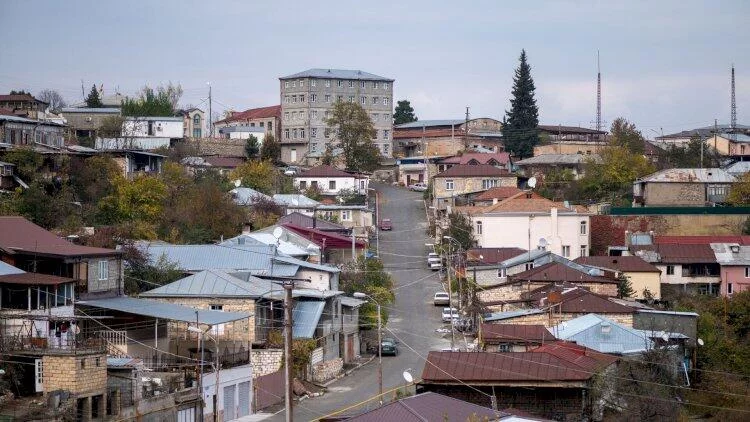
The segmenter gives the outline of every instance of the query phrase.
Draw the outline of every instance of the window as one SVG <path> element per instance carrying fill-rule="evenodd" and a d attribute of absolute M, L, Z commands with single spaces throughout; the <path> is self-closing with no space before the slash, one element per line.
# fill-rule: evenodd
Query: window
<path fill-rule="evenodd" d="M 293 81 L 292 82 L 292 87 L 295 87 L 295 89 L 297 85 L 297 81 L 295 80 Z"/>
<path fill-rule="evenodd" d="M 587 256 L 587 245 L 581 245 L 580 248 L 580 256 Z"/>
<path fill-rule="evenodd" d="M 383 89 L 386 90 L 389 88 L 389 83 L 385 82 L 383 84 Z"/>
<path fill-rule="evenodd" d="M 390 134 L 388 133 L 391 131 L 387 130 L 384 130 L 383 133 L 383 138 L 385 139 L 389 139 Z"/>
<path fill-rule="evenodd" d="M 271 131 L 273 130 L 273 122 L 269 121 L 268 124 L 268 130 Z"/>
<path fill-rule="evenodd" d="M 341 220 L 344 221 L 351 221 L 351 211 L 349 210 L 342 210 L 341 213 Z"/>
<path fill-rule="evenodd" d="M 383 147 L 383 152 L 385 155 L 389 154 L 389 144 L 384 144 Z"/>
<path fill-rule="evenodd" d="M 496 179 L 483 179 L 482 182 L 482 189 L 485 190 L 498 186 L 498 180 Z"/>
<path fill-rule="evenodd" d="M 371 118 L 373 121 L 377 121 L 379 116 L 377 113 L 372 113 Z"/>
<path fill-rule="evenodd" d="M 330 80 L 326 80 L 325 83 L 325 87 L 330 87 L 331 82 Z"/>
<path fill-rule="evenodd" d="M 525 270 L 529 270 L 534 268 L 534 266 L 533 262 L 529 262 L 531 263 L 526 263 L 525 266 Z"/>
<path fill-rule="evenodd" d="M 101 359 L 100 357 L 96 357 L 95 359 L 95 363 L 96 367 L 100 367 L 101 365 Z"/>
<path fill-rule="evenodd" d="M 310 102 L 316 102 L 317 98 L 317 94 L 310 94 Z"/>
<path fill-rule="evenodd" d="M 311 138 L 317 138 L 317 128 L 311 128 Z"/>
<path fill-rule="evenodd" d="M 329 190 L 336 190 L 336 182 L 334 181 L 329 181 Z"/>
<path fill-rule="evenodd" d="M 290 129 L 285 129 L 285 139 L 290 139 Z"/>
<path fill-rule="evenodd" d="M 338 80 L 337 82 L 337 86 L 340 87 L 344 86 L 343 85 L 343 81 L 342 80 Z"/>
<path fill-rule="evenodd" d="M 307 181 L 300 181 L 299 184 L 299 188 L 303 190 L 306 189 L 307 185 Z"/>
<path fill-rule="evenodd" d="M 80 361 L 80 369 L 85 369 L 86 365 L 85 358 L 82 358 Z"/>
<path fill-rule="evenodd" d="M 379 100 L 379 97 L 374 96 L 373 98 L 372 96 L 372 104 L 374 105 L 378 104 Z"/>
<path fill-rule="evenodd" d="M 675 269 L 674 265 L 667 265 L 666 270 L 666 274 L 669 275 L 674 275 L 675 273 Z M 746 269 L 746 277 L 747 275 L 747 267 Z"/>
<path fill-rule="evenodd" d="M 745 267 L 745 278 L 750 278 L 750 267 Z"/>
<path fill-rule="evenodd" d="M 378 89 L 379 85 L 379 83 L 377 82 L 373 82 L 373 89 Z"/>
<path fill-rule="evenodd" d="M 193 137 L 196 138 L 201 138 L 202 136 L 202 130 L 199 128 L 194 128 L 193 131 Z"/>
<path fill-rule="evenodd" d="M 201 123 L 201 116 L 197 114 L 193 116 L 193 124 L 196 125 L 200 125 Z"/>
<path fill-rule="evenodd" d="M 302 87 L 304 87 L 304 80 L 300 80 L 299 82 L 299 86 Z"/>
<path fill-rule="evenodd" d="M 295 139 L 297 139 L 298 135 L 298 131 L 295 127 L 295 129 L 292 129 L 292 137 Z"/>
<path fill-rule="evenodd" d="M 212 333 L 215 335 L 222 335 L 224 332 L 224 325 L 226 324 L 217 324 L 212 327 Z M 210 310 L 215 311 L 223 312 L 223 305 L 219 304 L 210 304 L 209 306 Z"/>
<path fill-rule="evenodd" d="M 289 88 L 290 87 L 290 83 L 289 81 L 285 81 L 285 88 Z"/>
<path fill-rule="evenodd" d="M 585 221 L 581 221 L 580 224 L 580 234 L 582 235 L 586 235 L 587 233 L 587 224 Z"/>
<path fill-rule="evenodd" d="M 510 344 L 505 343 L 503 344 L 499 344 L 497 348 L 497 351 L 501 353 L 511 352 L 512 350 L 512 348 Z"/>
<path fill-rule="evenodd" d="M 354 88 L 354 81 L 350 81 L 348 82 L 349 88 Z"/>
<path fill-rule="evenodd" d="M 362 105 L 366 105 L 366 98 L 365 96 L 361 96 L 361 103 Z"/>
<path fill-rule="evenodd" d="M 289 121 L 290 112 L 289 114 L 289 112 L 285 112 L 284 115 L 284 121 Z"/>
<path fill-rule="evenodd" d="M 450 191 L 454 190 L 454 181 L 451 179 L 446 179 L 445 184 L 445 189 Z"/>
<path fill-rule="evenodd" d="M 284 102 L 288 104 L 290 103 L 290 95 L 289 97 L 288 95 L 284 97 Z"/>
<path fill-rule="evenodd" d="M 297 103 L 297 97 L 296 95 L 292 95 L 292 103 Z"/>
<path fill-rule="evenodd" d="M 303 103 L 305 102 L 305 95 L 300 95 L 300 102 Z"/>
<path fill-rule="evenodd" d="M 324 97 L 326 103 L 330 103 L 331 101 L 331 96 L 328 94 L 327 95 L 326 93 L 325 98 Z"/>
<path fill-rule="evenodd" d="M 562 256 L 568 258 L 566 257 L 570 257 L 570 246 L 568 245 L 563 245 L 562 248 Z"/>
<path fill-rule="evenodd" d="M 383 105 L 388 105 L 389 103 L 389 99 L 387 97 L 383 97 Z"/>
<path fill-rule="evenodd" d="M 733 292 L 733 285 L 732 283 L 728 283 L 727 286 L 727 294 L 732 294 Z"/>
<path fill-rule="evenodd" d="M 303 128 L 299 129 L 300 133 L 300 138 L 304 139 L 305 137 L 305 130 L 306 129 Z"/>
<path fill-rule="evenodd" d="M 324 129 L 324 138 L 329 139 L 330 137 L 330 131 L 328 129 Z"/>
<path fill-rule="evenodd" d="M 299 114 L 299 118 L 303 120 L 304 120 L 305 116 L 305 112 L 304 111 L 300 111 Z"/>
<path fill-rule="evenodd" d="M 298 112 L 295 111 L 291 112 L 291 116 L 292 120 L 296 120 L 297 118 L 297 113 Z"/>
<path fill-rule="evenodd" d="M 101 260 L 103 261 L 99 261 L 99 280 L 107 280 L 108 278 L 108 266 L 109 262 L 106 260 Z"/>
<path fill-rule="evenodd" d="M 353 103 L 354 101 L 354 96 L 349 96 L 348 101 L 349 103 Z"/>
<path fill-rule="evenodd" d="M 313 119 L 317 119 L 318 113 L 318 111 L 316 110 L 311 110 L 310 114 L 310 118 Z"/>
<path fill-rule="evenodd" d="M 386 120 L 390 119 L 390 114 L 383 114 L 383 120 Z"/>
<path fill-rule="evenodd" d="M 312 79 L 310 84 L 311 84 L 312 87 L 315 87 L 316 85 L 316 80 L 314 79 Z"/>
<path fill-rule="evenodd" d="M 477 221 L 476 224 L 476 234 L 481 235 L 482 233 L 482 221 Z"/>
<path fill-rule="evenodd" d="M 317 150 L 317 143 L 311 143 L 310 146 L 310 151 L 312 152 L 316 152 Z"/>
<path fill-rule="evenodd" d="M 361 88 L 365 88 L 366 83 L 365 81 L 361 81 L 360 84 Z"/>
<path fill-rule="evenodd" d="M 255 127 L 255 123 L 253 121 L 251 124 L 250 122 L 250 127 Z"/>
<path fill-rule="evenodd" d="M 262 127 L 264 127 L 264 123 L 266 122 L 259 122 L 259 126 Z"/>
<path fill-rule="evenodd" d="M 341 95 L 337 95 L 337 97 L 336 101 L 339 102 L 343 102 L 343 96 Z"/>

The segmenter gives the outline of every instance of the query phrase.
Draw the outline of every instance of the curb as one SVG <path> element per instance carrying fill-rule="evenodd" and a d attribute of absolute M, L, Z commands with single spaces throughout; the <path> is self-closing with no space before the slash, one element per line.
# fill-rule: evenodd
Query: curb
<path fill-rule="evenodd" d="M 332 379 L 322 384 L 316 384 L 318 387 L 325 388 L 342 378 L 349 375 L 358 369 L 367 364 L 371 362 L 377 355 L 374 355 L 366 361 L 359 364 L 353 368 L 348 370 L 343 373 L 338 375 Z"/>

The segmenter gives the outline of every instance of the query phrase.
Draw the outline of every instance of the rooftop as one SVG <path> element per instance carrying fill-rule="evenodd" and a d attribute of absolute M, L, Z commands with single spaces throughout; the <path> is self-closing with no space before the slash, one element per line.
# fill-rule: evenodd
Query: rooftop
<path fill-rule="evenodd" d="M 552 201 L 543 197 L 535 192 L 528 191 L 521 191 L 495 204 L 486 206 L 478 206 L 460 207 L 461 211 L 470 214 L 514 213 L 542 213 L 546 214 L 551 212 L 552 208 L 556 208 L 559 213 L 576 213 L 576 209 L 568 206 L 564 203 Z"/>
<path fill-rule="evenodd" d="M 248 281 L 235 277 L 229 272 L 218 270 L 205 270 L 160 287 L 141 293 L 140 297 L 200 297 L 204 298 L 221 297 L 259 298 L 273 290 L 283 290 L 281 286 L 270 281 L 251 276 L 247 277 Z"/>
<path fill-rule="evenodd" d="M 291 224 L 298 227 L 311 228 L 315 228 L 322 231 L 342 232 L 348 232 L 349 230 L 342 225 L 318 218 L 305 215 L 295 211 L 279 218 L 277 223 L 281 225 L 287 224 Z"/>
<path fill-rule="evenodd" d="M 549 132 L 556 136 L 558 133 L 567 134 L 594 134 L 603 135 L 607 132 L 588 128 L 572 126 L 550 125 L 538 125 L 538 128 L 542 131 Z"/>
<path fill-rule="evenodd" d="M 300 194 L 273 194 L 273 199 L 277 204 L 288 207 L 301 208 L 312 208 L 320 205 L 320 202 L 311 199 L 304 195 Z"/>
<path fill-rule="evenodd" d="M 734 176 L 720 168 L 673 168 L 659 171 L 647 176 L 637 179 L 634 183 L 648 182 L 669 183 L 732 183 L 736 180 Z"/>
<path fill-rule="evenodd" d="M 502 262 L 525 253 L 527 251 L 523 249 L 512 247 L 502 247 L 500 248 L 472 248 L 467 251 L 467 260 L 470 265 L 490 265 Z"/>
<path fill-rule="evenodd" d="M 552 284 L 532 291 L 525 296 L 536 306 L 545 307 L 553 305 L 557 305 L 560 312 L 580 314 L 585 313 L 616 314 L 628 314 L 635 312 L 635 308 L 611 301 L 608 297 L 594 293 L 584 288 L 577 287 L 567 288 L 560 288 Z M 559 293 L 558 297 L 553 299 L 553 292 Z"/>
<path fill-rule="evenodd" d="M 233 196 L 234 202 L 240 205 L 252 205 L 255 201 L 263 200 L 272 201 L 273 199 L 269 196 L 258 191 L 254 189 L 245 187 L 237 187 L 230 190 L 230 194 Z"/>
<path fill-rule="evenodd" d="M 550 262 L 548 263 L 513 275 L 508 278 L 514 281 L 530 281 L 553 282 L 565 282 L 578 283 L 583 282 L 592 283 L 619 283 L 613 274 L 588 266 L 572 263 Z"/>
<path fill-rule="evenodd" d="M 689 130 L 687 130 L 658 137 L 655 138 L 658 140 L 662 140 L 680 138 L 691 138 L 697 135 L 697 136 L 708 137 L 713 135 L 717 129 L 721 132 L 731 129 L 731 125 L 727 124 L 720 124 L 716 126 L 710 126 Z M 750 129 L 750 126 L 737 124 L 735 129 L 746 130 Z"/>
<path fill-rule="evenodd" d="M 324 79 L 328 78 L 335 79 L 349 79 L 373 81 L 379 81 L 392 82 L 395 80 L 358 70 L 336 69 L 328 69 L 314 68 L 308 70 L 278 78 L 281 80 L 299 78 L 320 78 Z"/>
<path fill-rule="evenodd" d="M 0 96 L 0 101 L 32 101 L 41 103 L 48 104 L 48 103 L 38 99 L 33 96 L 29 94 L 4 94 Z"/>
<path fill-rule="evenodd" d="M 501 324 L 493 324 L 483 323 L 481 326 L 481 337 L 484 342 L 490 341 L 495 342 L 536 342 L 540 343 L 554 341 L 556 340 L 555 336 L 543 325 Z"/>
<path fill-rule="evenodd" d="M 62 108 L 61 111 L 62 115 L 69 114 L 118 114 L 119 116 L 121 109 L 119 108 L 111 108 L 107 107 L 95 108 L 88 108 L 70 107 L 68 108 Z"/>
<path fill-rule="evenodd" d="M 664 236 L 658 235 L 654 237 L 653 243 L 658 244 L 688 244 L 705 245 L 713 243 L 736 243 L 742 245 L 750 245 L 750 236 L 744 235 L 721 235 L 699 236 Z"/>
<path fill-rule="evenodd" d="M 359 176 L 338 169 L 329 165 L 321 165 L 319 166 L 313 167 L 308 170 L 301 173 L 295 176 L 295 179 L 302 178 L 316 177 L 337 178 L 354 178 Z"/>
<path fill-rule="evenodd" d="M 735 243 L 712 243 L 710 245 L 714 252 L 717 261 L 720 265 L 735 266 L 746 266 L 750 265 L 750 246 L 746 246 Z"/>
<path fill-rule="evenodd" d="M 465 123 L 465 120 L 461 119 L 444 119 L 440 120 L 420 120 L 412 122 L 394 125 L 394 129 L 428 128 L 438 127 L 445 126 L 457 126 Z"/>
<path fill-rule="evenodd" d="M 601 160 L 599 156 L 594 154 L 589 155 L 583 154 L 542 154 L 514 162 L 517 166 L 538 165 L 577 165 L 585 163 L 587 159 L 597 161 Z"/>
<path fill-rule="evenodd" d="M 443 172 L 436 175 L 435 178 L 462 177 L 516 177 L 505 169 L 500 169 L 492 165 L 487 164 L 465 165 L 458 164 L 451 167 Z"/>
<path fill-rule="evenodd" d="M 443 159 L 439 164 L 455 164 L 464 165 L 491 164 L 489 165 L 507 164 L 510 160 L 510 154 L 507 152 L 487 153 L 469 152 L 463 153 L 463 154 Z"/>
<path fill-rule="evenodd" d="M 495 411 L 489 408 L 432 392 L 428 392 L 397 400 L 356 416 L 344 419 L 345 421 L 364 422 L 397 421 L 402 422 L 449 421 L 467 421 L 471 420 L 492 421 L 498 421 L 510 414 Z"/>
<path fill-rule="evenodd" d="M 552 329 L 559 339 L 573 341 L 577 344 L 587 347 L 602 353 L 619 354 L 626 354 L 641 353 L 653 347 L 653 341 L 646 336 L 644 332 L 624 326 L 594 313 L 590 313 L 567 321 L 558 325 Z"/>
<path fill-rule="evenodd" d="M 82 246 L 71 243 L 38 226 L 22 217 L 10 216 L 0 216 L 0 249 L 10 254 L 20 253 L 69 258 L 70 257 L 105 256 L 120 255 L 119 251 L 110 249 Z"/>
<path fill-rule="evenodd" d="M 213 326 L 219 324 L 226 323 L 242 319 L 249 318 L 252 314 L 237 312 L 227 312 L 198 309 L 191 307 L 151 300 L 122 296 L 113 298 L 79 301 L 76 304 L 92 307 L 168 320 L 196 323 L 196 319 L 201 324 Z"/>
<path fill-rule="evenodd" d="M 511 319 L 523 316 L 542 314 L 546 312 L 540 309 L 521 309 L 519 310 L 500 312 L 495 312 L 485 316 L 483 320 L 488 322 L 495 321 L 499 321 Z"/>
<path fill-rule="evenodd" d="M 495 199 L 502 200 L 506 199 L 522 192 L 522 190 L 516 187 L 501 187 L 497 187 L 491 188 L 481 193 L 473 198 L 476 201 L 487 201 Z"/>
<path fill-rule="evenodd" d="M 264 107 L 251 109 L 235 113 L 231 116 L 219 121 L 215 122 L 215 124 L 219 123 L 227 123 L 235 121 L 248 120 L 267 118 L 279 117 L 281 113 L 281 106 L 278 105 Z"/>
<path fill-rule="evenodd" d="M 611 269 L 624 272 L 648 272 L 661 273 L 659 269 L 640 258 L 636 256 L 583 256 L 574 260 L 574 262 L 591 266 Z"/>
<path fill-rule="evenodd" d="M 750 138 L 747 134 L 741 133 L 722 133 L 718 135 L 720 136 L 719 137 L 729 140 L 733 142 L 744 143 L 750 143 Z"/>
<path fill-rule="evenodd" d="M 659 244 L 655 245 L 651 245 L 631 246 L 631 249 L 637 257 L 643 255 L 644 260 L 652 262 L 649 256 L 655 254 L 656 262 L 667 264 L 711 264 L 717 262 L 713 251 L 709 244 Z"/>

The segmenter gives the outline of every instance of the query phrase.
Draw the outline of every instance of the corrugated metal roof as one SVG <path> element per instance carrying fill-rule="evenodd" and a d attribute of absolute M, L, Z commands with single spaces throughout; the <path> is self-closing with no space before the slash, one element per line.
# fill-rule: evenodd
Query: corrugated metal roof
<path fill-rule="evenodd" d="M 543 154 L 517 161 L 514 164 L 518 166 L 539 165 L 578 165 L 583 163 L 586 161 L 587 157 L 596 161 L 600 161 L 600 157 L 598 155 L 570 154 Z"/>
<path fill-rule="evenodd" d="M 737 177 L 738 177 L 750 171 L 750 161 L 738 161 L 724 168 L 727 172 Z"/>
<path fill-rule="evenodd" d="M 663 314 L 668 315 L 685 316 L 698 317 L 699 315 L 698 313 L 692 312 L 672 311 L 650 310 L 642 309 L 637 310 L 638 313 L 646 313 Z"/>
<path fill-rule="evenodd" d="M 292 207 L 314 207 L 321 204 L 319 202 L 309 198 L 304 195 L 300 194 L 273 194 L 273 200 L 278 204 L 283 206 Z"/>
<path fill-rule="evenodd" d="M 650 175 L 637 179 L 634 183 L 648 182 L 669 183 L 732 183 L 737 179 L 732 175 L 720 168 L 672 168 L 659 171 Z"/>
<path fill-rule="evenodd" d="M 223 134 L 226 133 L 244 132 L 259 133 L 265 133 L 266 129 L 263 127 L 255 127 L 240 125 L 236 126 L 231 126 L 219 128 L 219 133 Z"/>
<path fill-rule="evenodd" d="M 325 306 L 325 301 L 298 301 L 293 308 L 292 319 L 293 323 L 292 332 L 294 338 L 314 338 L 314 333 Z"/>
<path fill-rule="evenodd" d="M 307 77 L 312 78 L 351 79 L 359 80 L 386 81 L 391 82 L 395 80 L 358 70 L 338 69 L 330 69 L 314 68 L 287 76 L 279 78 L 280 80 L 298 78 L 303 78 Z"/>
<path fill-rule="evenodd" d="M 295 177 L 295 179 L 306 178 L 322 177 L 329 178 L 362 178 L 360 176 L 340 170 L 336 168 L 329 165 L 321 165 L 319 166 L 313 167 L 301 173 Z"/>
<path fill-rule="evenodd" d="M 179 245 L 147 243 L 139 245 L 139 249 L 144 250 L 148 255 L 151 263 L 155 263 L 163 256 L 167 261 L 175 263 L 182 270 L 188 272 L 195 272 L 212 269 L 236 271 L 247 271 L 255 275 L 271 275 L 271 258 L 275 251 L 269 246 L 260 244 L 227 246 L 223 245 Z M 287 272 L 282 275 L 278 274 L 278 268 L 274 267 L 274 275 L 283 276 L 293 276 L 296 272 L 296 267 L 292 273 Z"/>
<path fill-rule="evenodd" d="M 493 410 L 489 408 L 432 392 L 424 393 L 398 400 L 350 418 L 345 419 L 346 421 L 365 422 L 397 421 L 402 422 L 449 421 L 467 421 L 471 420 L 492 421 L 504 420 L 509 414 Z"/>
<path fill-rule="evenodd" d="M 368 302 L 366 301 L 355 298 L 347 296 L 342 296 L 340 299 L 341 305 L 344 306 L 355 308 L 363 305 Z"/>
<path fill-rule="evenodd" d="M 523 316 L 541 314 L 545 312 L 545 311 L 538 309 L 522 309 L 520 310 L 510 311 L 494 313 L 489 314 L 489 316 L 484 317 L 484 321 L 488 322 L 493 321 L 505 320 Z"/>
<path fill-rule="evenodd" d="M 0 121 L 8 121 L 20 123 L 25 123 L 37 125 L 44 125 L 61 127 L 65 126 L 64 124 L 54 123 L 56 122 L 43 121 L 31 119 L 15 116 L 4 115 L 0 115 Z"/>
<path fill-rule="evenodd" d="M 515 178 L 516 176 L 504 169 L 501 169 L 488 164 L 480 164 L 472 165 L 468 164 L 464 165 L 458 164 L 460 165 L 455 165 L 440 173 L 434 176 L 436 178 L 443 178 L 454 177 L 458 178 L 463 177 L 511 177 Z"/>
<path fill-rule="evenodd" d="M 533 249 L 533 250 L 521 253 L 514 257 L 501 262 L 500 265 L 503 268 L 508 268 L 512 267 L 531 261 L 535 261 L 538 259 L 552 254 L 550 251 L 538 249 Z"/>
<path fill-rule="evenodd" d="M 651 272 L 660 273 L 659 269 L 636 256 L 582 256 L 574 260 L 574 262 L 586 265 L 626 272 Z"/>
<path fill-rule="evenodd" d="M 225 271 L 215 270 L 206 270 L 189 276 L 163 286 L 141 293 L 140 297 L 230 297 L 259 298 L 273 290 L 283 290 L 281 286 L 270 281 L 251 276 L 246 280 L 238 278 Z"/>
<path fill-rule="evenodd" d="M 122 253 L 116 250 L 76 245 L 63 239 L 22 217 L 12 216 L 0 216 L 0 246 L 11 254 L 15 251 L 32 254 L 70 257 L 85 256 L 117 256 Z"/>
<path fill-rule="evenodd" d="M 727 139 L 733 142 L 746 143 L 750 143 L 750 136 L 747 135 L 742 133 L 723 133 L 718 136 Z"/>
<path fill-rule="evenodd" d="M 726 265 L 730 266 L 734 265 L 745 266 L 750 265 L 750 246 L 743 246 L 736 243 L 711 243 L 710 245 L 714 252 L 718 263 L 722 265 Z"/>
<path fill-rule="evenodd" d="M 25 273 L 25 271 L 6 263 L 2 261 L 0 261 L 0 275 L 19 274 Z"/>
<path fill-rule="evenodd" d="M 555 336 L 543 325 L 525 324 L 491 324 L 483 323 L 481 326 L 481 336 L 483 341 L 504 342 L 526 342 L 528 341 L 541 343 L 555 340 Z"/>
<path fill-rule="evenodd" d="M 107 357 L 107 367 L 120 368 L 136 368 L 144 365 L 142 359 L 138 359 L 127 357 L 123 358 L 111 357 Z"/>
<path fill-rule="evenodd" d="M 420 128 L 424 127 L 426 128 L 440 126 L 450 126 L 454 125 L 457 126 L 465 123 L 465 120 L 459 119 L 444 119 L 440 120 L 420 120 L 412 122 L 394 125 L 394 129 L 401 129 Z"/>
<path fill-rule="evenodd" d="M 193 323 L 197 321 L 201 324 L 214 326 L 213 325 L 231 322 L 251 317 L 250 313 L 213 311 L 198 309 L 191 307 L 179 305 L 152 300 L 120 296 L 120 297 L 82 301 L 78 301 L 77 304 L 87 306 L 152 317 L 155 318 Z"/>
<path fill-rule="evenodd" d="M 236 245 L 240 242 L 251 243 L 258 243 L 268 245 L 277 245 L 280 253 L 295 257 L 307 257 L 311 252 L 290 242 L 279 239 L 278 240 L 270 233 L 264 233 L 252 232 L 254 233 L 243 234 L 234 238 L 222 242 L 221 244 L 232 245 Z"/>
<path fill-rule="evenodd" d="M 251 188 L 243 187 L 238 187 L 230 190 L 230 194 L 232 194 L 233 199 L 236 204 L 245 206 L 253 204 L 255 201 L 263 199 L 264 200 L 273 201 L 273 199 L 269 196 Z"/>
<path fill-rule="evenodd" d="M 262 234 L 272 236 L 275 229 L 279 227 L 282 231 L 282 236 L 278 239 L 283 243 L 288 243 L 296 246 L 306 251 L 309 255 L 313 255 L 317 256 L 321 255 L 321 246 L 307 238 L 298 234 L 294 231 L 290 230 L 283 226 L 277 224 L 275 225 L 264 228 L 251 233 L 249 235 Z M 258 240 L 261 238 L 254 237 Z"/>
<path fill-rule="evenodd" d="M 294 288 L 292 295 L 293 298 L 308 298 L 322 300 L 337 296 L 343 295 L 344 291 L 332 290 L 322 290 L 303 288 Z M 284 300 L 284 292 L 275 290 L 263 297 L 274 300 Z"/>
<path fill-rule="evenodd" d="M 166 116 L 130 116 L 125 118 L 126 121 L 165 121 L 180 122 L 184 122 L 184 117 Z"/>
<path fill-rule="evenodd" d="M 644 333 L 622 325 L 601 316 L 592 313 L 575 318 L 557 325 L 550 330 L 560 339 L 572 341 L 578 344 L 603 353 L 627 354 L 645 352 L 653 347 L 653 341 L 647 337 Z"/>
<path fill-rule="evenodd" d="M 318 218 L 314 218 L 295 211 L 279 218 L 278 223 L 282 225 L 288 223 L 299 227 L 310 228 L 314 227 L 319 230 L 325 231 L 348 232 L 348 229 L 342 225 Z"/>

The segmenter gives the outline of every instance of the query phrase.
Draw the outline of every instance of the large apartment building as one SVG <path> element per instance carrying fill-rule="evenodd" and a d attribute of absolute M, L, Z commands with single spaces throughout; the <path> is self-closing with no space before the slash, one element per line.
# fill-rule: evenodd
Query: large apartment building
<path fill-rule="evenodd" d="M 393 102 L 393 79 L 380 76 L 357 70 L 321 69 L 312 69 L 280 78 L 280 90 L 282 129 L 281 138 L 282 147 L 281 160 L 287 163 L 301 163 L 310 160 L 314 161 L 323 155 L 328 145 L 335 145 L 335 134 L 327 132 L 325 120 L 329 115 L 336 101 L 359 102 L 372 118 L 376 135 L 373 141 L 385 157 L 392 156 L 393 122 L 392 118 Z"/>

